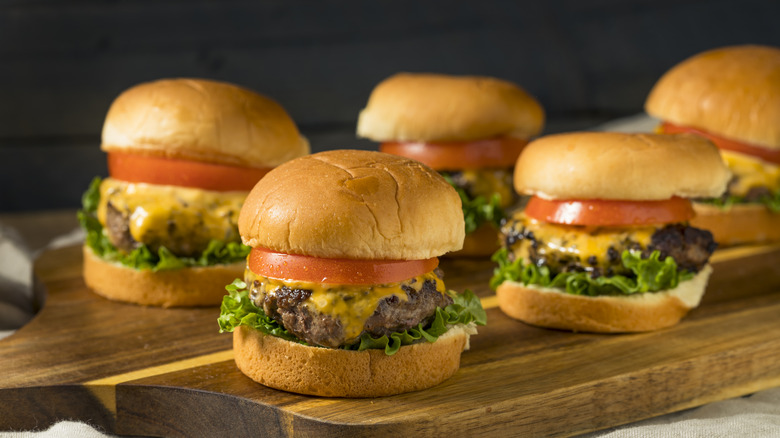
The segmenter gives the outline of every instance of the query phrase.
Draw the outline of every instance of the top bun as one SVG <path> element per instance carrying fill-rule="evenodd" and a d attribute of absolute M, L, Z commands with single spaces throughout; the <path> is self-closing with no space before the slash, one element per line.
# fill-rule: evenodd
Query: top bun
<path fill-rule="evenodd" d="M 238 219 L 239 231 L 245 244 L 254 247 L 258 246 L 281 252 L 328 258 L 403 260 L 418 260 L 434 257 L 462 248 L 465 230 L 460 198 L 454 189 L 436 172 L 422 164 L 406 158 L 378 152 L 354 150 L 325 151 L 292 160 L 269 172 L 252 190 L 245 201 Z"/>
<path fill-rule="evenodd" d="M 273 100 L 246 89 L 227 83 L 197 79 L 165 79 L 134 86 L 120 94 L 111 105 L 104 123 L 101 148 L 105 151 L 120 151 L 149 154 L 182 159 L 251 167 L 273 167 L 290 159 L 309 153 L 309 144 L 300 134 L 295 124 L 282 107 Z"/>
<path fill-rule="evenodd" d="M 747 45 L 729 47 L 712 50 L 696 55 L 682 62 L 663 75 L 651 91 L 646 103 L 646 111 L 651 115 L 675 124 L 694 127 L 732 139 L 771 149 L 780 149 L 780 49 L 771 47 Z"/>
<path fill-rule="evenodd" d="M 421 74 L 401 73 L 393 76 L 378 84 L 371 94 L 366 107 L 360 112 L 357 129 L 357 135 L 378 141 L 470 141 L 505 136 L 527 139 L 541 132 L 544 121 L 544 111 L 538 102 L 518 86 L 507 81 L 486 77 L 461 77 L 433 74 Z"/>
<path fill-rule="evenodd" d="M 730 178 L 730 174 L 717 149 L 711 142 L 699 136 L 691 134 L 661 135 L 596 132 L 581 132 L 546 136 L 531 142 L 522 152 L 515 167 L 514 182 L 516 190 L 520 193 L 536 195 L 548 199 L 666 200 L 673 196 L 688 197 L 717 197 L 723 193 Z"/>

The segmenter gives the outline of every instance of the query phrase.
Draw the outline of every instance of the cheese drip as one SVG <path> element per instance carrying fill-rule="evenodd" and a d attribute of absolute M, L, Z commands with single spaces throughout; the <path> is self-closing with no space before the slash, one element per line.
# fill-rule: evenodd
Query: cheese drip
<path fill-rule="evenodd" d="M 130 183 L 108 178 L 100 184 L 100 201 L 97 212 L 99 221 L 105 226 L 109 204 L 128 220 L 129 232 L 136 241 L 146 244 L 153 249 L 164 245 L 176 255 L 193 255 L 203 251 L 211 240 L 218 240 L 227 242 L 240 241 L 237 226 L 238 215 L 247 193 L 242 191 L 228 192 L 219 192 L 190 188 L 140 183 Z"/>
<path fill-rule="evenodd" d="M 780 191 L 780 166 L 775 165 L 759 159 L 747 155 L 725 150 L 721 150 L 721 155 L 729 168 L 736 178 L 729 186 L 729 193 L 736 196 L 745 196 L 752 187 L 766 187 L 773 191 Z"/>
<path fill-rule="evenodd" d="M 354 285 L 328 284 L 274 279 L 258 275 L 246 268 L 245 273 L 245 281 L 251 289 L 251 297 L 257 306 L 262 308 L 264 299 L 268 295 L 275 295 L 281 287 L 286 286 L 291 289 L 308 290 L 312 293 L 301 305 L 319 313 L 335 317 L 340 321 L 343 327 L 346 344 L 356 341 L 360 335 L 368 318 L 371 317 L 382 300 L 394 295 L 403 301 L 408 301 L 408 296 L 402 286 L 407 286 L 419 292 L 426 281 L 431 281 L 435 283 L 437 292 L 444 294 L 446 290 L 443 281 L 432 272 L 412 278 L 402 282 L 377 285 Z"/>

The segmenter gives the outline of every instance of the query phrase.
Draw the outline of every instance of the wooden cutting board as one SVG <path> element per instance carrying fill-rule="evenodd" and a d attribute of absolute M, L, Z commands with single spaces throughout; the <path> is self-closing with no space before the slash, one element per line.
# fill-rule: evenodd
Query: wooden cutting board
<path fill-rule="evenodd" d="M 71 247 L 45 253 L 36 263 L 36 274 L 49 293 L 45 306 L 33 321 L 0 344 L 0 429 L 41 429 L 61 419 L 81 420 L 115 434 L 165 436 L 354 436 L 373 435 L 456 436 L 553 435 L 569 435 L 593 431 L 778 386 L 780 384 L 780 246 L 724 250 L 715 255 L 715 270 L 702 304 L 676 327 L 652 333 L 627 335 L 578 334 L 532 327 L 505 317 L 496 306 L 495 296 L 487 286 L 493 265 L 486 261 L 442 261 L 448 288 L 459 290 L 470 288 L 483 298 L 489 324 L 471 339 L 471 349 L 463 354 L 461 368 L 453 378 L 429 390 L 376 399 L 343 399 L 302 396 L 266 388 L 241 375 L 232 360 L 231 335 L 217 333 L 218 308 L 160 309 L 110 302 L 90 293 L 82 281 L 80 247 Z"/>

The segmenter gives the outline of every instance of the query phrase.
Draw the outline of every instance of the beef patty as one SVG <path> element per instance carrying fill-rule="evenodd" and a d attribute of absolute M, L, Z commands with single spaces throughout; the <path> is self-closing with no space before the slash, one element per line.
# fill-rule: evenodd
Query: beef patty
<path fill-rule="evenodd" d="M 252 281 L 251 294 L 253 302 L 272 318 L 301 340 L 311 344 L 334 348 L 356 342 L 358 339 L 346 339 L 344 326 L 337 315 L 320 313 L 311 306 L 303 305 L 311 296 L 313 291 L 306 289 L 297 289 L 284 286 L 275 289 L 274 293 L 264 293 L 264 285 L 260 279 Z M 409 284 L 402 284 L 401 288 L 408 295 L 406 301 L 393 294 L 380 300 L 374 312 L 365 322 L 362 333 L 366 333 L 376 338 L 412 328 L 421 323 L 425 325 L 433 319 L 436 307 L 445 307 L 452 303 L 452 298 L 436 290 L 436 281 L 425 280 L 419 290 Z"/>
<path fill-rule="evenodd" d="M 607 249 L 605 254 L 582 259 L 574 252 L 564 247 L 552 250 L 530 230 L 525 227 L 522 220 L 509 220 L 502 228 L 504 246 L 510 250 L 522 247 L 527 255 L 527 261 L 538 266 L 547 266 L 553 275 L 559 272 L 589 272 L 592 277 L 618 275 L 633 275 L 631 271 L 623 266 L 621 255 L 625 250 L 641 252 L 642 258 L 648 258 L 655 251 L 659 251 L 662 262 L 667 257 L 672 257 L 680 269 L 696 273 L 707 263 L 717 246 L 710 232 L 683 224 L 670 224 L 655 230 L 651 235 L 649 244 L 645 246 L 629 237 L 616 238 Z M 510 252 L 510 259 L 515 258 L 514 254 Z"/>

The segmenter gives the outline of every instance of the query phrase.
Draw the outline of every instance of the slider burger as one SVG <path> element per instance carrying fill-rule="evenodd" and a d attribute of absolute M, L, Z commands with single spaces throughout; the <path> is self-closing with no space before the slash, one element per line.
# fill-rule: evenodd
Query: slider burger
<path fill-rule="evenodd" d="M 492 257 L 499 265 L 490 283 L 496 290 L 499 307 L 509 316 L 537 326 L 588 332 L 643 332 L 674 325 L 692 308 L 698 305 L 712 269 L 707 261 L 717 246 L 710 232 L 688 225 L 695 214 L 688 197 L 718 197 L 731 177 L 715 146 L 703 138 L 689 134 L 669 135 L 603 133 L 570 133 L 544 137 L 531 142 L 519 157 L 515 171 L 515 187 L 518 192 L 532 196 L 523 211 L 517 212 L 502 226 L 503 248 Z"/>
<path fill-rule="evenodd" d="M 324 152 L 292 160 L 271 171 L 251 191 L 239 215 L 239 229 L 244 243 L 252 247 L 244 278 L 227 287 L 230 295 L 224 296 L 219 320 L 220 332 L 233 331 L 235 363 L 244 374 L 264 385 L 291 392 L 323 396 L 368 397 L 389 395 L 432 387 L 453 375 L 459 367 L 461 351 L 468 348 L 469 335 L 476 333 L 473 325 L 485 323 L 485 314 L 478 299 L 468 291 L 461 296 L 445 289 L 437 256 L 462 248 L 464 229 L 459 197 L 440 175 L 420 163 L 401 157 L 370 151 L 342 150 Z"/>
<path fill-rule="evenodd" d="M 684 61 L 662 76 L 650 93 L 645 107 L 649 114 L 662 120 L 659 133 L 693 133 L 709 139 L 717 145 L 734 176 L 723 196 L 695 200 L 694 207 L 698 215 L 691 223 L 711 230 L 719 243 L 727 245 L 780 240 L 780 48 L 747 45 L 721 48 L 699 54 Z"/>
<path fill-rule="evenodd" d="M 104 123 L 101 149 L 107 152 L 109 178 L 95 179 L 83 199 L 83 210 L 79 212 L 80 221 L 87 234 L 83 251 L 85 283 L 96 293 L 113 300 L 163 307 L 217 305 L 224 294 L 224 284 L 242 273 L 249 248 L 241 244 L 237 226 L 238 215 L 246 194 L 270 168 L 309 152 L 309 146 L 283 108 L 273 100 L 232 84 L 197 79 L 172 79 L 140 84 L 125 91 L 112 103 Z"/>
<path fill-rule="evenodd" d="M 497 231 L 505 210 L 516 204 L 518 199 L 512 188 L 512 168 L 520 152 L 530 138 L 541 131 L 544 121 L 544 111 L 535 99 L 513 83 L 488 77 L 462 77 L 431 74 L 401 73 L 384 80 L 372 91 L 365 109 L 360 112 L 357 128 L 357 135 L 381 142 L 380 151 L 407 157 L 419 161 L 440 172 L 456 189 L 461 197 L 466 230 L 464 248 L 456 255 L 469 256 L 491 255 L 498 247 Z"/>

